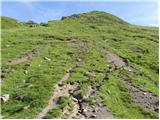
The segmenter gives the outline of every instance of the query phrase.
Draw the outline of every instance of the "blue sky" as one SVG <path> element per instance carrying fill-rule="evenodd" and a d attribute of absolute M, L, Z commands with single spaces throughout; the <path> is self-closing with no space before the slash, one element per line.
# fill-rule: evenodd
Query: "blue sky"
<path fill-rule="evenodd" d="M 67 16 L 76 13 L 81 13 L 90 11 L 95 10 L 105 11 L 109 13 L 113 14 L 119 17 L 128 22 L 133 24 L 149 26 L 158 25 L 158 3 L 156 0 L 148 1 L 144 1 L 144 0 L 140 2 L 136 1 L 132 0 L 130 2 L 126 0 L 125 1 L 115 0 L 117 1 L 100 2 L 96 1 L 88 2 L 81 1 L 77 2 L 73 2 L 73 1 L 68 2 L 64 0 L 65 1 L 45 1 L 47 2 L 41 1 L 16 1 L 12 2 L 6 1 L 2 1 L 2 10 L 1 15 L 10 17 L 23 21 L 33 20 L 37 22 L 45 22 L 49 20 L 58 20 L 63 16 Z"/>

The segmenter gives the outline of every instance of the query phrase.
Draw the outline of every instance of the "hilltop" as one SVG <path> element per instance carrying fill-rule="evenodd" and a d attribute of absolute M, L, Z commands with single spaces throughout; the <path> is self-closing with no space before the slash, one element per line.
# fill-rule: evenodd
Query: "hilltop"
<path fill-rule="evenodd" d="M 63 18 L 59 21 L 52 20 L 45 23 L 38 24 L 33 21 L 23 22 L 7 17 L 1 17 L 2 51 L 1 57 L 2 55 L 1 94 L 1 102 L 2 118 L 12 118 L 16 119 L 35 118 L 82 118 L 104 118 L 122 118 L 131 119 L 141 118 L 145 119 L 158 118 L 159 108 L 159 82 L 158 77 L 159 73 L 158 56 L 158 40 L 159 36 L 157 27 L 148 27 L 133 25 L 111 14 L 100 11 L 91 11 L 91 12 L 62 17 Z"/>
<path fill-rule="evenodd" d="M 62 20 L 76 20 L 81 22 L 85 24 L 91 23 L 94 24 L 128 24 L 128 23 L 117 17 L 111 14 L 105 12 L 99 11 L 91 11 L 91 12 L 80 14 L 74 14 L 70 16 L 66 17 L 62 17 L 61 21 Z"/>

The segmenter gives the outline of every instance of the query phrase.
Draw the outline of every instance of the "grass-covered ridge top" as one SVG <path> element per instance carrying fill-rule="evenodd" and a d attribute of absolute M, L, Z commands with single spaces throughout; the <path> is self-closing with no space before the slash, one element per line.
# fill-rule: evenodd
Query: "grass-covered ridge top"
<path fill-rule="evenodd" d="M 78 14 L 74 14 L 70 16 L 64 17 L 63 16 L 61 20 L 77 20 L 81 22 L 88 23 L 95 23 L 93 24 L 98 23 L 105 24 L 103 23 L 112 24 L 128 24 L 128 23 L 118 17 L 115 16 L 109 13 L 104 12 L 100 11 L 92 11 L 90 12 Z"/>

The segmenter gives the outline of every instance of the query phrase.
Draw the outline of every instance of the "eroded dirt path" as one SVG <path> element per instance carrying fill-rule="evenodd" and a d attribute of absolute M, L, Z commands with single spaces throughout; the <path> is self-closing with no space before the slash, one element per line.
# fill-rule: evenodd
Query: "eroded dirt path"
<path fill-rule="evenodd" d="M 129 77 L 127 76 L 123 76 L 122 80 L 127 84 L 129 92 L 130 92 L 134 99 L 133 101 L 138 104 L 143 106 L 153 112 L 157 112 L 158 114 L 159 108 L 159 100 L 158 96 L 154 95 L 154 94 L 143 90 L 138 87 L 134 86 L 133 84 L 129 82 Z M 129 71 L 130 72 L 131 72 L 136 75 L 139 75 L 139 71 L 138 71 L 131 66 L 122 59 L 122 58 L 115 54 L 108 51 L 105 51 L 107 58 L 108 61 L 114 63 L 111 65 L 113 65 L 110 69 L 110 71 L 107 71 L 106 75 L 107 77 L 110 73 L 115 71 L 120 68 L 124 68 L 124 69 Z"/>
<path fill-rule="evenodd" d="M 99 95 L 99 92 L 97 88 L 95 86 L 94 88 L 90 86 L 89 85 L 89 90 L 86 96 L 82 96 L 80 84 L 78 83 L 74 83 L 72 84 L 64 82 L 71 76 L 72 70 L 80 63 L 77 63 L 77 64 L 68 69 L 66 73 L 62 79 L 58 82 L 53 91 L 54 91 L 53 95 L 50 99 L 47 106 L 42 110 L 36 118 L 39 119 L 41 119 L 45 117 L 49 111 L 56 107 L 57 105 L 57 103 L 60 97 L 63 96 L 69 97 L 72 102 L 72 103 L 74 106 L 72 111 L 70 112 L 66 109 L 62 110 L 62 115 L 58 117 L 60 118 L 64 118 L 62 117 L 67 114 L 68 115 L 67 118 L 70 119 L 78 119 L 95 118 L 111 118 L 109 119 L 116 118 L 109 112 L 108 112 L 106 108 L 103 104 Z M 88 97 L 92 97 L 90 96 L 95 96 L 97 101 L 100 104 L 96 105 L 90 105 L 90 104 L 87 100 Z M 53 119 L 55 119 L 54 117 Z"/>
<path fill-rule="evenodd" d="M 77 66 L 75 64 L 73 67 L 69 68 L 66 72 L 66 73 L 63 77 L 56 85 L 53 91 L 54 91 L 53 95 L 50 99 L 47 106 L 42 110 L 36 118 L 39 119 L 40 119 L 46 116 L 49 111 L 55 107 L 58 100 L 60 96 L 69 96 L 69 89 L 73 89 L 78 86 L 74 85 L 75 86 L 71 85 L 68 84 L 64 85 L 63 86 L 63 82 L 67 80 L 69 77 L 71 73 L 71 70 L 75 67 Z"/>
<path fill-rule="evenodd" d="M 123 59 L 118 56 L 117 55 L 112 53 L 108 51 L 106 51 L 106 56 L 109 62 L 112 62 L 115 66 L 119 68 L 125 66 L 126 64 L 123 60 Z"/>
<path fill-rule="evenodd" d="M 129 91 L 132 95 L 134 99 L 134 100 L 136 103 L 141 105 L 147 108 L 151 111 L 153 112 L 157 112 L 158 114 L 159 110 L 159 100 L 158 96 L 157 96 L 150 92 L 146 91 L 143 90 L 133 85 L 131 85 L 133 84 L 129 82 L 129 80 L 128 76 L 123 76 L 123 78 L 120 78 L 128 85 L 128 89 Z"/>
<path fill-rule="evenodd" d="M 42 49 L 41 47 L 37 48 L 36 48 L 31 51 L 32 52 L 25 55 L 20 57 L 19 57 L 13 60 L 8 61 L 8 63 L 6 64 L 11 65 L 15 65 L 28 61 L 32 60 L 33 58 L 37 56 Z"/>

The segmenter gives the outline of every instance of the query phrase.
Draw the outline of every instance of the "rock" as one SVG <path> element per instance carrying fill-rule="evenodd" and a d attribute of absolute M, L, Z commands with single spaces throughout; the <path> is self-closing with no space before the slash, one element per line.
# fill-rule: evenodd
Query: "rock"
<path fill-rule="evenodd" d="M 26 97 L 23 95 L 19 95 L 21 96 L 17 96 L 16 99 L 18 100 L 22 100 Z"/>
<path fill-rule="evenodd" d="M 0 97 L 2 102 L 5 102 L 9 100 L 9 94 L 5 94 L 1 96 Z"/>
<path fill-rule="evenodd" d="M 62 87 L 64 85 L 61 81 L 59 84 L 58 82 L 58 86 Z"/>
<path fill-rule="evenodd" d="M 103 103 L 98 103 L 99 108 L 100 107 L 103 107 L 104 106 Z"/>
<path fill-rule="evenodd" d="M 127 71 L 132 72 L 132 70 L 130 69 Z"/>
<path fill-rule="evenodd" d="M 78 100 L 77 99 L 72 97 L 72 99 L 73 101 L 78 103 Z"/>
<path fill-rule="evenodd" d="M 77 61 L 79 62 L 83 61 L 79 58 L 77 58 Z"/>
<path fill-rule="evenodd" d="M 65 72 L 70 73 L 72 72 L 72 71 L 71 67 L 70 69 L 69 69 Z"/>
<path fill-rule="evenodd" d="M 82 92 L 81 90 L 77 90 L 73 92 L 73 97 L 79 100 L 83 99 Z"/>
<path fill-rule="evenodd" d="M 82 111 L 86 113 L 87 111 L 87 109 L 82 109 L 84 110 Z"/>
<path fill-rule="evenodd" d="M 73 90 L 70 89 L 68 92 L 70 93 L 68 94 L 73 94 Z"/>
<path fill-rule="evenodd" d="M 143 94 L 145 95 L 148 94 L 144 92 Z"/>
<path fill-rule="evenodd" d="M 88 118 L 96 118 L 96 116 L 97 115 L 93 114 Z"/>
<path fill-rule="evenodd" d="M 33 87 L 33 86 L 34 85 L 30 84 L 27 86 L 28 88 Z"/>
<path fill-rule="evenodd" d="M 44 57 L 45 60 L 50 61 L 51 61 L 51 59 L 47 57 Z"/>
<path fill-rule="evenodd" d="M 94 108 L 92 112 L 96 113 L 98 111 L 95 109 Z"/>
<path fill-rule="evenodd" d="M 159 107 L 158 107 L 153 110 L 158 113 L 159 113 Z"/>

